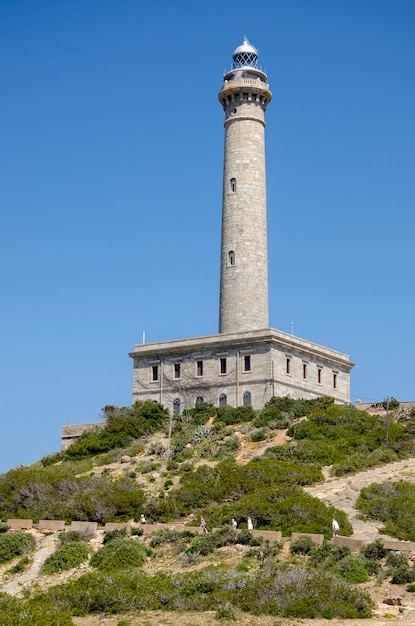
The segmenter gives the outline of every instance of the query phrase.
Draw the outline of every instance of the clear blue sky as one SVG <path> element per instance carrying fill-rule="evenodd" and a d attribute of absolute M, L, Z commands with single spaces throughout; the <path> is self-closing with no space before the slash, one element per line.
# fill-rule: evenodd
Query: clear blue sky
<path fill-rule="evenodd" d="M 101 407 L 107 404 L 131 405 L 132 363 L 127 354 L 146 332 L 147 342 L 217 333 L 218 323 L 219 263 L 223 145 L 223 112 L 217 100 L 224 70 L 230 69 L 233 51 L 245 34 L 257 48 L 274 96 L 266 115 L 270 298 L 270 322 L 273 327 L 299 336 L 349 354 L 357 364 L 352 373 L 352 400 L 381 400 L 388 395 L 401 400 L 415 400 L 414 372 L 415 98 L 415 3 L 411 0 L 267 0 L 257 4 L 244 0 L 229 6 L 218 0 L 206 3 L 177 0 L 0 0 L 0 96 L 1 322 L 1 409 L 0 472 L 58 450 L 62 425 L 98 421 Z"/>

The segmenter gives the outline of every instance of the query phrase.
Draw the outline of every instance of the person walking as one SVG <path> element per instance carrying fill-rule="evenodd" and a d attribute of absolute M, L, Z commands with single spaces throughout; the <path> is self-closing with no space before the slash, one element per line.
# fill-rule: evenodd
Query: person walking
<path fill-rule="evenodd" d="M 235 517 L 232 517 L 232 519 L 231 524 L 233 529 L 236 530 L 238 525 L 238 524 Z"/>
<path fill-rule="evenodd" d="M 253 530 L 253 525 L 252 518 L 249 516 L 248 515 L 247 522 L 247 528 L 249 532 L 252 532 Z"/>
<path fill-rule="evenodd" d="M 333 518 L 332 523 L 332 530 L 333 534 L 332 538 L 333 538 L 339 534 L 340 527 L 339 524 L 336 519 Z"/>
<path fill-rule="evenodd" d="M 200 526 L 203 530 L 203 532 L 207 534 L 208 532 L 208 531 L 205 520 L 203 516 L 200 516 Z"/>

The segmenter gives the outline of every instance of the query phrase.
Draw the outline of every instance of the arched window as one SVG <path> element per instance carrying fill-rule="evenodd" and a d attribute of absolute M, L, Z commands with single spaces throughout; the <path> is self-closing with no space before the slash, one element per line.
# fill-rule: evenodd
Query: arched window
<path fill-rule="evenodd" d="M 173 414 L 177 415 L 180 414 L 180 400 L 179 398 L 175 398 L 173 402 Z"/>
<path fill-rule="evenodd" d="M 246 406 L 251 406 L 252 399 L 251 396 L 251 392 L 247 391 L 243 393 L 243 405 Z"/>
<path fill-rule="evenodd" d="M 229 254 L 229 265 L 234 266 L 235 264 L 235 253 L 234 251 L 230 251 Z"/>
<path fill-rule="evenodd" d="M 231 193 L 235 193 L 236 191 L 236 187 L 237 187 L 236 183 L 236 179 L 235 178 L 231 178 L 230 181 L 230 191 Z"/>
<path fill-rule="evenodd" d="M 196 404 L 200 404 L 204 402 L 204 400 L 202 396 L 197 396 L 196 399 Z"/>
<path fill-rule="evenodd" d="M 227 398 L 226 394 L 222 393 L 219 397 L 219 407 L 223 407 L 227 405 Z"/>

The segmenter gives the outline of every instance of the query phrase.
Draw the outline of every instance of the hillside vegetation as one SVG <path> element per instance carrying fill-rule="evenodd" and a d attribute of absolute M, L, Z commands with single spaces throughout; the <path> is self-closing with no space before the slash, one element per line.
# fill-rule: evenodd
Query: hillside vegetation
<path fill-rule="evenodd" d="M 323 469 L 337 476 L 415 454 L 415 415 L 402 422 L 371 415 L 353 408 L 334 405 L 330 397 L 306 401 L 275 397 L 258 413 L 247 407 L 214 407 L 202 403 L 181 416 L 170 417 L 166 408 L 148 401 L 135 403 L 132 407 L 107 406 L 103 409 L 104 427 L 85 433 L 67 450 L 0 476 L 0 518 L 17 518 L 95 521 L 99 523 L 137 521 L 144 511 L 148 522 L 180 521 L 196 526 L 202 514 L 210 529 L 220 529 L 202 537 L 165 529 L 151 536 L 107 533 L 104 545 L 93 545 L 84 537 L 63 533 L 55 552 L 44 562 L 41 577 L 83 567 L 71 582 L 32 592 L 26 601 L 0 595 L 0 614 L 31 615 L 31 624 L 72 624 L 71 615 L 146 609 L 217 611 L 219 617 L 230 618 L 238 611 L 287 616 L 364 618 L 371 615 L 371 600 L 365 591 L 350 587 L 350 583 L 362 583 L 374 576 L 388 576 L 409 584 L 415 579 L 414 570 L 407 561 L 392 566 L 365 555 L 353 556 L 350 551 L 328 544 L 318 549 L 306 542 L 291 546 L 293 555 L 288 559 L 280 544 L 254 537 L 246 531 L 236 534 L 229 526 L 234 516 L 242 529 L 249 515 L 256 529 L 279 530 L 285 538 L 294 532 L 319 533 L 330 539 L 333 515 L 339 522 L 344 536 L 353 534 L 346 514 L 305 493 L 302 487 L 323 481 Z M 383 487 L 362 492 L 359 502 L 366 515 L 378 516 L 396 536 L 413 539 L 414 526 L 399 523 L 398 505 L 387 505 L 381 498 L 388 491 Z M 34 546 L 29 544 L 3 561 L 11 563 L 5 580 L 28 568 Z M 396 503 L 402 491 L 413 503 L 415 495 L 407 486 L 395 486 Z M 0 538 L 17 537 L 16 533 L 5 532 Z M 41 622 L 42 615 L 49 614 L 49 622 Z"/>

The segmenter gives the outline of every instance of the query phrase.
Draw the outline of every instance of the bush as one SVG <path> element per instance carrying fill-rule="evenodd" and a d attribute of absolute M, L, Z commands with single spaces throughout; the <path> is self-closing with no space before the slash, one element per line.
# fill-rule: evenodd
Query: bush
<path fill-rule="evenodd" d="M 336 569 L 344 580 L 348 582 L 356 584 L 366 582 L 368 579 L 369 575 L 367 567 L 365 560 L 359 557 L 347 556 L 339 563 Z"/>
<path fill-rule="evenodd" d="M 38 603 L 29 607 L 28 603 L 22 601 L 7 594 L 0 593 L 0 606 L 1 624 L 9 626 L 42 626 L 47 624 L 49 626 L 75 626 L 68 611 L 60 609 L 53 608 L 47 604 Z"/>
<path fill-rule="evenodd" d="M 53 554 L 48 557 L 43 564 L 41 572 L 48 575 L 53 574 L 76 567 L 87 560 L 89 555 L 89 551 L 87 547 L 83 542 L 76 541 L 74 542 L 66 543 L 58 547 Z"/>
<path fill-rule="evenodd" d="M 24 533 L 11 533 L 13 534 L 0 535 L 0 564 L 5 563 L 19 556 L 32 552 L 36 545 L 35 539 L 32 535 Z"/>
<path fill-rule="evenodd" d="M 375 560 L 380 560 L 384 558 L 387 554 L 387 550 L 380 539 L 377 539 L 373 542 L 368 544 L 362 548 L 361 553 L 366 559 Z"/>
<path fill-rule="evenodd" d="M 82 540 L 80 532 L 76 531 L 68 530 L 70 531 L 66 531 L 59 533 L 58 538 L 58 539 L 61 544 L 65 544 L 74 542 L 78 542 Z"/>
<path fill-rule="evenodd" d="M 265 432 L 261 429 L 252 433 L 250 437 L 250 441 L 254 442 L 258 442 L 266 440 L 267 437 L 266 436 Z"/>
<path fill-rule="evenodd" d="M 144 546 L 133 540 L 127 539 L 115 539 L 104 546 L 95 553 L 91 559 L 90 565 L 102 571 L 109 571 L 127 567 L 138 567 L 142 565 L 147 557 L 151 553 Z"/>
<path fill-rule="evenodd" d="M 4 533 L 8 531 L 10 528 L 10 526 L 5 522 L 0 522 L 0 533 Z"/>
<path fill-rule="evenodd" d="M 290 548 L 290 552 L 294 554 L 304 554 L 306 555 L 311 553 L 315 546 L 315 545 L 311 538 L 306 536 L 303 536 L 291 542 Z"/>
<path fill-rule="evenodd" d="M 361 490 L 360 494 L 357 500 L 357 508 L 370 518 L 380 520 L 385 523 L 385 527 L 384 532 L 392 536 L 411 541 L 415 541 L 415 527 L 413 521 L 415 518 L 415 485 L 405 481 L 401 481 L 395 482 L 387 481 L 383 483 L 375 483 Z M 402 502 L 406 504 L 402 508 Z"/>
<path fill-rule="evenodd" d="M 410 569 L 408 563 L 402 563 L 396 567 L 392 569 L 390 573 L 392 574 L 391 583 L 394 584 L 405 584 L 414 582 L 415 578 L 415 573 L 413 569 Z"/>
<path fill-rule="evenodd" d="M 125 539 L 127 536 L 127 530 L 126 528 L 122 528 L 120 529 L 116 529 L 106 532 L 103 540 L 103 544 L 105 545 L 116 539 Z"/>

